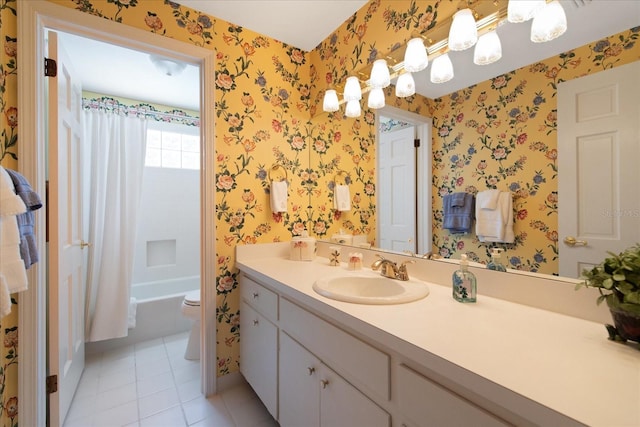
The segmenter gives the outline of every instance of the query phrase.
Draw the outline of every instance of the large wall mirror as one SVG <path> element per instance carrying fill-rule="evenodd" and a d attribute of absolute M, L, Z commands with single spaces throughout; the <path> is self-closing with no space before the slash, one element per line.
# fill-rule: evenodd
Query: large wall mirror
<path fill-rule="evenodd" d="M 414 75 L 418 93 L 434 101 L 436 112 L 446 112 L 433 118 L 433 145 L 432 162 L 416 172 L 424 189 L 424 173 L 428 170 L 433 203 L 417 203 L 416 220 L 433 226 L 432 248 L 417 245 L 408 249 L 421 255 L 432 250 L 444 258 L 458 258 L 461 252 L 471 252 L 480 263 L 488 261 L 488 247 L 478 248 L 471 243 L 471 239 L 451 239 L 439 229 L 442 192 L 480 190 L 488 188 L 497 179 L 497 188 L 513 192 L 517 228 L 526 239 L 507 249 L 509 271 L 517 274 L 521 270 L 577 278 L 582 267 L 599 262 L 601 255 L 583 257 L 569 270 L 560 270 L 561 258 L 571 251 L 580 250 L 580 242 L 572 246 L 561 241 L 566 237 L 575 237 L 580 241 L 580 235 L 565 235 L 558 229 L 564 221 L 576 225 L 579 213 L 573 213 L 573 218 L 561 220 L 567 203 L 563 204 L 563 190 L 561 185 L 563 173 L 576 173 L 574 169 L 559 169 L 558 152 L 562 152 L 562 141 L 558 137 L 558 130 L 562 131 L 564 124 L 553 117 L 536 117 L 536 106 L 543 102 L 553 106 L 552 113 L 564 120 L 566 113 L 560 111 L 557 96 L 561 82 L 618 67 L 617 61 L 624 55 L 626 63 L 640 60 L 640 44 L 636 43 L 640 21 L 640 9 L 636 2 L 616 1 L 614 7 L 606 2 L 583 2 L 563 1 L 568 21 L 568 32 L 552 42 L 536 44 L 529 41 L 530 24 L 506 25 L 498 28 L 503 50 L 503 58 L 496 63 L 482 67 L 473 65 L 472 49 L 451 54 L 456 77 L 449 82 L 438 85 L 429 82 L 429 68 Z M 484 99 L 496 95 L 495 104 L 504 102 L 503 110 L 509 112 L 501 125 L 511 130 L 511 135 L 495 134 L 485 141 L 480 137 L 486 126 L 477 119 L 478 115 L 488 116 L 492 108 Z M 538 151 L 541 167 L 532 165 L 522 168 L 518 161 L 501 162 L 500 137 L 510 141 L 515 146 L 526 145 Z M 463 139 L 473 138 L 473 144 L 460 144 L 501 164 L 500 172 L 484 173 L 483 162 L 469 153 L 456 151 L 456 131 L 464 128 Z M 621 205 L 619 200 L 607 199 L 608 206 L 613 206 L 610 217 L 639 205 L 634 201 Z M 378 185 L 377 200 L 390 200 L 385 191 L 395 191 L 392 185 Z M 594 44 L 598 41 L 623 32 L 627 40 L 611 40 L 608 46 Z M 510 93 L 503 92 L 501 85 L 507 83 L 496 77 L 503 76 L 512 83 Z M 523 132 L 521 122 L 534 118 L 538 121 Z M 376 221 L 378 228 L 387 226 L 378 210 Z M 382 248 L 403 253 L 404 247 L 389 245 Z M 602 215 L 607 206 L 600 204 L 594 207 Z M 619 227 L 615 221 L 601 221 L 609 227 Z M 610 243 L 609 250 L 623 250 L 618 244 Z M 550 270 L 536 267 L 545 263 L 552 266 Z M 581 53 L 576 55 L 564 55 L 575 49 Z M 554 73 L 563 72 L 565 77 L 554 78 Z M 640 86 L 640 77 L 636 74 L 635 87 Z M 592 161 L 597 161 L 601 154 L 592 154 Z M 509 144 L 504 142 L 504 150 L 509 154 Z M 553 148 L 544 146 L 552 138 Z M 602 201 L 601 197 L 592 199 L 591 203 Z M 592 215 L 591 221 L 598 221 L 598 216 Z M 416 234 L 415 241 L 420 242 L 422 237 Z M 376 116 L 386 116 L 381 109 Z M 634 228 L 639 230 L 638 217 Z"/>

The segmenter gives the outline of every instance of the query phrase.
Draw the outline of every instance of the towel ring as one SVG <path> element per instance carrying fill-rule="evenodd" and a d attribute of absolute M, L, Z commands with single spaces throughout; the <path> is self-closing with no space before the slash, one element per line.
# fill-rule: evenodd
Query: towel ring
<path fill-rule="evenodd" d="M 351 177 L 350 176 L 346 171 L 342 170 L 338 170 L 336 174 L 334 176 L 334 182 L 337 186 L 338 182 L 338 178 L 341 176 L 344 176 L 344 182 L 345 186 L 347 184 L 346 180 Z"/>
<path fill-rule="evenodd" d="M 268 173 L 269 180 L 272 181 L 273 181 L 272 177 L 271 175 L 272 171 L 277 171 L 275 170 L 282 169 L 284 172 L 284 177 L 281 178 L 280 181 L 284 181 L 288 180 L 288 176 L 287 171 L 282 165 L 278 164 L 273 164 Z"/>

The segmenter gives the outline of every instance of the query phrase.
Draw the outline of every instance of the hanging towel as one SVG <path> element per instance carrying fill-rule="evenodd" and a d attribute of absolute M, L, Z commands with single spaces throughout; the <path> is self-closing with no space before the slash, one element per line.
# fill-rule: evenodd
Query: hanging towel
<path fill-rule="evenodd" d="M 26 212 L 26 207 L 20 197 L 15 194 L 15 189 L 12 180 L 4 168 L 0 166 L 0 290 L 2 294 L 3 301 L 0 306 L 10 308 L 10 302 L 4 301 L 7 287 L 9 294 L 25 290 L 27 289 L 27 279 L 25 267 L 21 257 L 19 248 L 20 242 L 20 237 L 16 215 Z"/>
<path fill-rule="evenodd" d="M 495 209 L 487 209 L 481 208 L 478 201 L 476 205 L 476 233 L 480 242 L 490 242 L 513 243 L 514 239 L 513 222 L 513 204 L 511 192 L 500 192 L 498 201 Z M 480 196 L 482 192 L 477 195 Z"/>
<path fill-rule="evenodd" d="M 6 281 L 4 280 L 4 276 L 0 273 L 0 320 L 9 314 L 10 314 L 11 310 L 11 302 L 9 290 Z"/>
<path fill-rule="evenodd" d="M 32 211 L 42 208 L 42 202 L 38 194 L 34 192 L 31 186 L 24 176 L 17 172 L 9 169 L 6 169 L 14 185 L 16 193 L 23 201 L 27 208 L 27 212 L 17 215 L 18 226 L 20 234 L 20 254 L 27 269 L 32 265 L 39 261 L 39 257 L 34 232 L 34 215 Z"/>
<path fill-rule="evenodd" d="M 287 212 L 287 183 L 284 179 L 283 181 L 271 181 L 270 192 L 270 201 L 271 209 L 273 213 L 283 212 Z"/>
<path fill-rule="evenodd" d="M 497 207 L 498 200 L 501 192 L 498 190 L 487 190 L 478 193 L 477 196 L 477 201 L 476 201 L 478 208 L 484 209 L 495 210 Z"/>
<path fill-rule="evenodd" d="M 444 210 L 443 228 L 449 230 L 451 234 L 460 234 L 471 233 L 474 215 L 475 199 L 473 195 L 465 192 L 456 193 L 445 195 L 443 199 L 443 212 Z"/>
<path fill-rule="evenodd" d="M 349 187 L 348 185 L 340 184 L 335 185 L 334 194 L 334 209 L 340 211 L 349 211 L 351 208 L 350 200 L 351 202 Z"/>

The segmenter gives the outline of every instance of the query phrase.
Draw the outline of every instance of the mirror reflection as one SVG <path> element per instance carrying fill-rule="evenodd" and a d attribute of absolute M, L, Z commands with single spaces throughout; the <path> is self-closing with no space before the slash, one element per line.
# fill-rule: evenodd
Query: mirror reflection
<path fill-rule="evenodd" d="M 510 269 L 573 277 L 577 277 L 582 268 L 597 262 L 598 257 L 572 256 L 574 265 L 565 270 L 561 270 L 561 259 L 568 253 L 591 249 L 563 243 L 563 239 L 573 237 L 582 241 L 580 232 L 590 234 L 590 240 L 605 228 L 619 227 L 620 212 L 633 212 L 636 202 L 633 197 L 620 199 L 603 190 L 593 191 L 595 195 L 582 204 L 600 202 L 596 214 L 590 216 L 591 228 L 576 229 L 577 213 L 565 220 L 561 219 L 569 202 L 576 203 L 560 190 L 565 171 L 560 166 L 559 152 L 563 149 L 559 135 L 565 125 L 559 121 L 567 112 L 560 112 L 559 89 L 566 82 L 638 61 L 638 47 L 636 43 L 638 28 L 606 34 L 600 39 L 572 46 L 563 52 L 515 69 L 455 90 L 450 94 L 429 99 L 429 116 L 433 119 L 432 136 L 431 172 L 427 178 L 433 193 L 426 204 L 418 205 L 415 222 L 424 221 L 432 232 L 432 238 L 400 238 L 407 246 L 387 244 L 384 238 L 378 237 L 374 245 L 400 252 L 407 250 L 420 254 L 432 252 L 446 258 L 459 258 L 461 253 L 467 253 L 472 260 L 484 263 L 489 262 L 491 248 L 498 247 L 504 249 L 503 259 Z M 513 198 L 515 239 L 513 244 L 479 242 L 475 234 L 453 235 L 443 229 L 443 196 L 457 192 L 476 193 L 488 189 L 497 189 L 510 192 Z M 383 199 L 403 193 L 397 187 L 383 180 L 384 170 L 378 170 L 377 205 L 384 205 Z M 586 161 L 597 162 L 607 151 L 603 148 L 612 140 L 600 140 L 599 150 Z M 377 211 L 378 236 L 385 235 L 386 219 Z M 566 232 L 561 229 L 563 223 L 573 224 L 574 229 Z M 428 79 L 426 75 L 415 74 L 416 82 Z M 605 239 L 610 251 L 618 244 Z M 591 143 L 582 148 L 595 148 L 597 140 Z M 421 241 L 432 242 L 431 246 L 420 246 Z M 631 80 L 638 87 L 637 73 Z M 424 183 L 424 179 L 416 179 L 416 184 Z M 385 194 L 387 186 L 392 195 Z M 417 189 L 418 196 L 425 194 Z M 384 111 L 377 114 L 384 117 Z"/>

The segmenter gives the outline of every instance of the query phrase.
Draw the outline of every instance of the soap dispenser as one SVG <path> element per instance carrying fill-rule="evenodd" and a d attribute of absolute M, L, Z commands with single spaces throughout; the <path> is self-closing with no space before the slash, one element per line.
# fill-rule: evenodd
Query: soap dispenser
<path fill-rule="evenodd" d="M 506 272 L 506 268 L 502 263 L 501 255 L 502 249 L 498 248 L 493 248 L 491 251 L 491 261 L 487 264 L 487 268 L 493 270 L 497 271 Z"/>
<path fill-rule="evenodd" d="M 477 281 L 475 275 L 468 270 L 468 262 L 466 254 L 461 254 L 460 268 L 453 273 L 452 282 L 453 280 L 453 298 L 460 302 L 467 303 L 472 303 L 476 302 Z"/>

